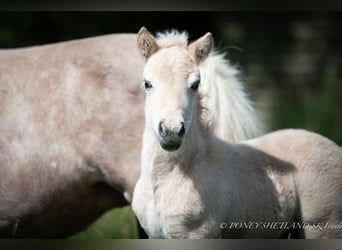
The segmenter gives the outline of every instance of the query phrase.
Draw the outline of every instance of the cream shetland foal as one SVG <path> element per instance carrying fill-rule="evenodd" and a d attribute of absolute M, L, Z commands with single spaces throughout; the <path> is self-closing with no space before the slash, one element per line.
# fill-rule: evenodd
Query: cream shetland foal
<path fill-rule="evenodd" d="M 222 237 L 269 238 L 283 237 L 289 231 L 293 232 L 293 237 L 324 238 L 342 237 L 341 223 L 342 225 L 342 150 L 335 144 L 322 136 L 302 130 L 285 130 L 272 133 L 259 138 L 236 144 L 230 144 L 219 139 L 207 131 L 200 118 L 203 111 L 199 101 L 201 97 L 199 93 L 201 78 L 199 67 L 206 60 L 213 43 L 212 35 L 209 33 L 189 45 L 178 37 L 172 37 L 156 39 L 143 27 L 138 34 L 138 47 L 140 52 L 147 61 L 144 70 L 144 83 L 146 90 L 145 117 L 145 128 L 143 136 L 141 175 L 134 190 L 132 206 L 142 225 L 151 238 L 218 238 Z"/>

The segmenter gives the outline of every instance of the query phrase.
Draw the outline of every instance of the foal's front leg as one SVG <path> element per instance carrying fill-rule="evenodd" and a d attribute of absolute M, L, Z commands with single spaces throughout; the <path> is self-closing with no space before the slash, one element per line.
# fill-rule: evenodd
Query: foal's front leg
<path fill-rule="evenodd" d="M 206 218 L 200 218 L 200 216 L 192 215 L 191 218 L 189 216 L 185 217 L 187 219 L 181 218 L 183 219 L 175 220 L 176 216 L 169 216 L 173 219 L 168 221 L 167 226 L 163 226 L 163 230 L 167 238 L 184 239 L 205 239 L 222 238 L 221 230 L 218 223 L 214 223 L 210 219 Z"/>

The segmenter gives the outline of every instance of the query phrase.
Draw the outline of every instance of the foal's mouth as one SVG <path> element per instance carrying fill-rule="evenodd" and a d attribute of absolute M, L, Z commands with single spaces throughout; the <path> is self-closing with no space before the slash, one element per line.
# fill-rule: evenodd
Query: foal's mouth
<path fill-rule="evenodd" d="M 159 139 L 160 145 L 162 148 L 163 149 L 170 152 L 178 150 L 181 147 L 182 143 L 182 138 L 180 137 L 176 138 L 161 138 Z"/>
<path fill-rule="evenodd" d="M 181 143 L 177 144 L 164 144 L 160 143 L 161 147 L 165 150 L 170 152 L 175 151 L 179 149 L 181 145 Z"/>

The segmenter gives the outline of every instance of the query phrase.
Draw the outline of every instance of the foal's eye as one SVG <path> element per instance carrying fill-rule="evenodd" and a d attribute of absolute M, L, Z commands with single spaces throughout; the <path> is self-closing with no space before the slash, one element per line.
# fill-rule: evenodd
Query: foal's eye
<path fill-rule="evenodd" d="M 191 89 L 196 90 L 197 90 L 200 84 L 200 80 L 198 80 L 191 85 Z"/>
<path fill-rule="evenodd" d="M 145 80 L 144 81 L 144 85 L 146 90 L 150 90 L 152 87 L 152 85 L 149 81 Z"/>

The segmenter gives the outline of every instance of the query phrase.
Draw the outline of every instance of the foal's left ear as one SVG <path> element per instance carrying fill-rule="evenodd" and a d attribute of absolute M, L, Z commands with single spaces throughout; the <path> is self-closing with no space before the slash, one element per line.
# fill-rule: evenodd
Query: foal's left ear
<path fill-rule="evenodd" d="M 144 58 L 146 60 L 154 53 L 158 50 L 158 46 L 154 36 L 144 27 L 142 27 L 138 33 L 137 36 L 137 43 L 138 49 L 140 53 Z"/>
<path fill-rule="evenodd" d="M 212 34 L 209 32 L 197 40 L 193 42 L 188 46 L 188 50 L 190 54 L 194 57 L 197 63 L 198 64 L 205 60 L 209 54 L 214 43 Z"/>

